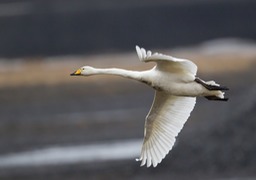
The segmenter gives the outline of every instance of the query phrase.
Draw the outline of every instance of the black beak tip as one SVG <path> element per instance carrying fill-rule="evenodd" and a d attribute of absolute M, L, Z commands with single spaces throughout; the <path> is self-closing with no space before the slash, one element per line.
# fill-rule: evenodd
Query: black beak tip
<path fill-rule="evenodd" d="M 79 76 L 81 74 L 77 73 L 77 71 L 75 72 L 70 74 L 70 76 Z"/>

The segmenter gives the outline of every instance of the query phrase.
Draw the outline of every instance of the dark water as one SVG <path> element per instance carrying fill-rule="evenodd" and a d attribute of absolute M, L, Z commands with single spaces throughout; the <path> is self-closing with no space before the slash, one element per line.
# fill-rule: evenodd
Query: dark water
<path fill-rule="evenodd" d="M 58 55 L 69 54 L 87 54 L 99 52 L 105 52 L 130 50 L 137 44 L 142 45 L 147 48 L 173 47 L 198 43 L 206 40 L 225 37 L 236 37 L 256 40 L 256 25 L 255 21 L 256 13 L 256 1 L 210 1 L 194 2 L 152 3 L 140 2 L 134 1 L 123 3 L 112 1 L 100 1 L 96 3 L 88 1 L 80 1 L 24 1 L 24 3 L 6 4 L 0 4 L 2 14 L 0 18 L 1 31 L 0 32 L 0 57 L 36 56 Z"/>

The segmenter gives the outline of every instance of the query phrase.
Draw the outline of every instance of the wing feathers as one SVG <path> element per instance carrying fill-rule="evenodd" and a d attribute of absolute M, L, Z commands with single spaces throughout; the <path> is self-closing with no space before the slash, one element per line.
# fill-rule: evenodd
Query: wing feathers
<path fill-rule="evenodd" d="M 136 46 L 136 49 L 139 59 L 144 62 L 148 62 L 153 61 L 157 63 L 157 67 L 162 71 L 174 72 L 176 73 L 178 72 L 188 74 L 186 73 L 191 74 L 194 76 L 195 76 L 197 71 L 197 67 L 192 61 L 184 59 L 177 58 L 170 56 L 158 53 L 152 53 L 151 51 L 147 51 L 143 48 L 141 48 L 138 46 Z"/>
<path fill-rule="evenodd" d="M 144 140 L 141 152 L 141 157 L 137 160 L 141 161 L 141 166 L 146 165 L 148 167 L 152 165 L 155 167 L 157 166 L 172 148 L 175 142 L 175 138 L 183 127 L 190 114 L 194 107 L 195 103 L 195 98 L 191 97 L 182 97 L 174 96 L 167 94 L 163 92 L 157 91 L 155 97 L 153 104 L 149 113 L 146 119 L 144 133 Z M 176 58 L 162 54 L 156 53 L 152 53 L 151 51 L 147 51 L 143 48 L 136 46 L 136 49 L 139 59 L 144 62 L 148 62 L 153 61 L 157 63 L 156 67 L 159 71 L 178 74 L 178 77 L 187 78 L 194 78 L 196 74 L 197 70 L 197 66 L 192 62 L 188 60 Z"/>
<path fill-rule="evenodd" d="M 151 165 L 152 158 L 151 160 L 152 155 L 150 154 L 151 150 L 150 145 L 149 147 L 149 143 L 147 143 L 146 149 L 147 155 L 147 159 L 149 160 L 146 161 L 147 165 L 147 167 L 150 167 Z"/>
<path fill-rule="evenodd" d="M 155 167 L 157 166 L 172 148 L 175 142 L 175 138 L 183 127 L 190 114 L 194 107 L 195 103 L 195 98 L 191 97 L 181 97 L 169 95 L 163 92 L 158 92 L 157 90 L 155 97 L 154 102 L 148 116 L 147 117 L 145 125 L 146 129 L 143 145 L 141 152 L 140 161 L 142 166 L 146 164 L 148 167 L 152 165 Z"/>
<path fill-rule="evenodd" d="M 155 147 L 157 151 L 157 157 L 158 161 L 161 161 L 162 159 L 165 155 L 164 151 L 162 150 L 165 150 L 165 146 L 163 146 L 161 142 L 158 141 L 159 136 L 158 138 L 154 133 L 152 136 L 153 138 L 154 143 L 155 141 L 156 146 Z"/>

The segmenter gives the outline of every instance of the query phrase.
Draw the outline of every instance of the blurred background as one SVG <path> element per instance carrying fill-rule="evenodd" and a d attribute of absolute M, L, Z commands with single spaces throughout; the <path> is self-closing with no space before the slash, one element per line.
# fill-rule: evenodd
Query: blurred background
<path fill-rule="evenodd" d="M 256 51 L 256 0 L 193 0 L 157 0 L 132 0 L 128 1 L 104 0 L 0 0 L 0 179 L 46 179 L 51 180 L 64 179 L 186 179 L 256 179 Z M 115 67 L 138 70 L 143 70 L 153 67 L 152 63 L 146 64 L 139 62 L 135 50 L 135 44 L 151 50 L 193 60 L 199 66 L 198 76 L 205 80 L 212 80 L 229 87 L 229 102 L 213 102 L 202 98 L 198 98 L 196 107 L 178 137 L 176 145 L 157 168 L 139 167 L 139 163 L 134 160 L 139 157 L 143 136 L 144 120 L 153 100 L 154 90 L 138 82 L 110 76 L 101 76 L 86 78 L 68 76 L 82 65 L 101 67 Z"/>

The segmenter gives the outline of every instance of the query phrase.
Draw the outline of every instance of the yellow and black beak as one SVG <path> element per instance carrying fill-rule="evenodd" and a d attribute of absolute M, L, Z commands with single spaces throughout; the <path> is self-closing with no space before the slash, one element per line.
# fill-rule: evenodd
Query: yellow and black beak
<path fill-rule="evenodd" d="M 73 76 L 77 76 L 81 75 L 81 69 L 78 69 L 78 70 L 71 74 L 69 75 Z"/>

